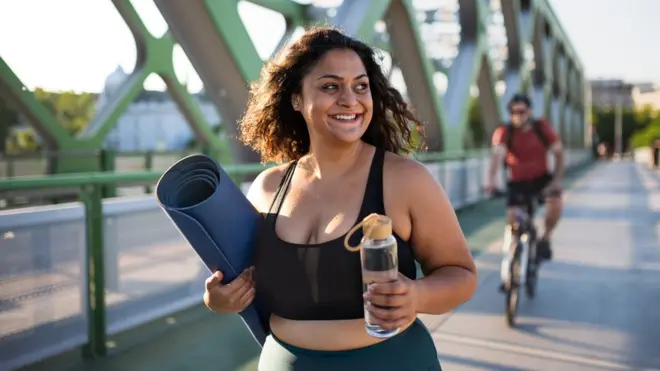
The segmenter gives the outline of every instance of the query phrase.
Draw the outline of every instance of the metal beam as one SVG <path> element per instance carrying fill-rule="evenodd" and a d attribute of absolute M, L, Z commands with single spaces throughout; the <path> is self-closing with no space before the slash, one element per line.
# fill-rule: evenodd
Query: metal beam
<path fill-rule="evenodd" d="M 237 123 L 242 114 L 248 98 L 248 84 L 258 77 L 262 63 L 239 17 L 235 1 L 218 1 L 188 0 L 184 2 L 175 0 L 155 0 L 155 3 L 170 27 L 170 31 L 178 41 L 198 73 L 205 86 L 206 92 L 219 108 L 229 135 L 234 138 L 238 136 Z M 259 155 L 236 140 L 231 140 L 230 144 L 235 162 L 241 163 L 256 162 L 260 160 Z"/>
<path fill-rule="evenodd" d="M 382 19 L 390 5 L 390 0 L 344 0 L 338 9 L 336 15 L 331 21 L 331 23 L 343 29 L 347 33 L 370 44 L 374 39 L 376 34 L 374 29 L 376 22 Z"/>
<path fill-rule="evenodd" d="M 71 144 L 73 140 L 66 130 L 56 119 L 34 96 L 25 86 L 9 67 L 4 60 L 0 57 L 0 97 L 6 100 L 16 107 L 19 113 L 25 116 L 41 139 L 48 150 L 57 150 L 65 148 Z"/>
<path fill-rule="evenodd" d="M 508 56 L 503 73 L 506 86 L 505 90 L 500 99 L 500 113 L 502 122 L 506 122 L 510 119 L 506 106 L 508 102 L 514 94 L 522 92 L 525 86 L 529 85 L 530 72 L 525 64 L 524 55 L 524 46 L 531 41 L 534 46 L 536 25 L 536 18 L 534 12 L 528 8 L 521 8 L 520 0 L 502 1 L 501 3 L 504 25 L 507 37 L 507 44 Z M 539 75 L 536 80 L 543 80 L 543 76 Z M 541 58 L 541 54 L 536 58 Z"/>
<path fill-rule="evenodd" d="M 165 83 L 168 91 L 182 114 L 191 128 L 198 142 L 216 156 L 222 156 L 223 161 L 231 160 L 222 152 L 223 143 L 213 132 L 190 94 L 176 76 L 173 64 L 173 52 L 175 44 L 172 34 L 168 33 L 159 38 L 154 37 L 147 29 L 130 0 L 112 0 L 117 10 L 128 26 L 135 40 L 137 52 L 136 66 L 131 74 L 122 84 L 119 90 L 95 117 L 82 137 L 97 148 L 101 147 L 109 132 L 115 127 L 118 120 L 143 89 L 143 83 L 151 73 L 157 74 Z"/>
<path fill-rule="evenodd" d="M 499 100 L 495 88 L 495 80 L 491 66 L 487 55 L 482 55 L 481 67 L 477 79 L 477 84 L 479 91 L 479 101 L 481 109 L 481 115 L 484 127 L 484 132 L 488 135 L 494 132 L 495 130 L 501 123 L 500 116 L 501 118 L 501 109 Z"/>
<path fill-rule="evenodd" d="M 418 116 L 425 124 L 429 151 L 439 151 L 445 149 L 448 143 L 443 131 L 446 127 L 442 102 L 433 81 L 434 68 L 430 60 L 426 55 L 423 42 L 419 34 L 415 11 L 411 0 L 392 0 L 385 16 L 385 20 L 390 39 L 390 44 L 392 51 L 392 58 L 396 60 L 400 68 L 408 89 L 408 95 Z"/>
<path fill-rule="evenodd" d="M 448 74 L 449 86 L 444 98 L 437 92 L 434 83 L 437 62 L 429 59 L 419 32 L 418 12 L 412 7 L 412 0 L 345 0 L 333 21 L 355 36 L 392 54 L 393 61 L 401 67 L 412 105 L 426 125 L 430 150 L 461 149 L 466 132 L 466 112 L 470 98 L 470 89 L 475 83 L 479 88 L 482 114 L 487 133 L 506 115 L 503 106 L 512 93 L 531 86 L 535 116 L 550 116 L 563 133 L 566 140 L 573 137 L 578 128 L 586 144 L 585 123 L 588 118 L 589 94 L 582 64 L 547 0 L 509 0 L 501 2 L 508 42 L 509 56 L 504 73 L 507 89 L 501 98 L 494 93 L 495 82 L 488 55 L 484 20 L 488 11 L 484 0 L 460 0 L 459 16 L 462 38 L 458 56 L 451 67 L 441 72 Z M 98 148 L 121 115 L 139 93 L 145 78 L 151 73 L 159 74 L 198 138 L 203 144 L 218 148 L 221 144 L 211 131 L 191 96 L 176 78 L 171 61 L 172 51 L 177 39 L 203 81 L 208 95 L 219 108 L 231 138 L 238 134 L 235 124 L 242 114 L 247 101 L 248 85 L 257 78 L 263 64 L 238 14 L 238 0 L 154 0 L 170 27 L 170 32 L 159 39 L 150 34 L 129 0 L 112 0 L 134 36 L 137 49 L 137 62 L 133 74 L 125 81 L 118 94 L 104 110 L 97 113 L 89 130 L 79 138 L 72 138 L 50 113 L 36 100 L 0 58 L 0 95 L 11 101 L 33 124 L 49 149 Z M 305 25 L 313 8 L 290 0 L 250 0 L 256 4 L 281 13 L 287 21 L 287 37 L 297 25 Z M 259 161 L 257 154 L 234 140 L 231 145 L 236 162 Z M 531 42 L 534 52 L 535 67 L 531 72 L 524 59 L 525 45 Z M 374 24 L 382 18 L 387 22 L 387 33 L 375 33 Z"/>
<path fill-rule="evenodd" d="M 308 5 L 304 5 L 290 0 L 247 0 L 250 2 L 263 7 L 279 13 L 283 15 L 286 19 L 290 19 L 303 20 L 307 18 L 307 11 Z"/>
<path fill-rule="evenodd" d="M 476 83 L 479 88 L 479 99 L 485 133 L 491 133 L 499 123 L 500 115 L 497 96 L 494 90 L 494 82 L 488 54 L 488 44 L 482 26 L 486 10 L 481 0 L 459 0 L 459 17 L 461 24 L 461 38 L 458 48 L 458 54 L 452 62 L 448 76 L 448 86 L 444 98 L 448 123 L 445 127 L 445 135 L 450 136 L 453 146 L 449 147 L 455 150 L 463 149 L 457 146 L 464 142 L 467 133 L 468 115 L 471 98 L 471 89 Z"/>

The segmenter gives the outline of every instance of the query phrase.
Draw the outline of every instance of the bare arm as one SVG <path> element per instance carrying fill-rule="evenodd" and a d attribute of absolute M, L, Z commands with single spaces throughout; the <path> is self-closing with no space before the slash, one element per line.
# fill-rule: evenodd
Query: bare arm
<path fill-rule="evenodd" d="M 563 179 L 565 165 L 564 162 L 564 149 L 562 144 L 560 140 L 557 140 L 551 145 L 550 150 L 553 154 L 555 159 L 555 165 L 554 178 L 556 182 L 560 183 Z"/>
<path fill-rule="evenodd" d="M 506 149 L 504 145 L 497 145 L 493 147 L 489 166 L 488 179 L 488 185 L 493 187 L 496 183 L 496 177 L 498 173 L 500 164 L 503 162 L 504 157 L 506 153 Z"/>
<path fill-rule="evenodd" d="M 562 142 L 560 137 L 553 128 L 548 122 L 543 120 L 541 123 L 541 129 L 548 140 L 550 144 L 549 150 L 553 153 L 555 162 L 554 171 L 554 180 L 553 182 L 555 186 L 560 186 L 561 182 L 563 179 L 565 165 L 564 162 L 564 150 Z"/>
<path fill-rule="evenodd" d="M 500 126 L 494 131 L 491 139 L 492 151 L 489 167 L 487 187 L 492 187 L 497 184 L 496 177 L 498 173 L 500 164 L 502 164 L 507 152 L 507 149 L 505 143 L 506 129 L 504 126 Z"/>
<path fill-rule="evenodd" d="M 417 259 L 421 264 L 425 277 L 415 282 L 417 302 L 415 305 L 419 313 L 439 314 L 448 312 L 470 299 L 477 287 L 477 276 L 475 264 L 453 208 L 444 191 L 422 164 L 410 163 L 401 179 L 406 179 L 408 209 L 411 220 L 411 243 Z"/>

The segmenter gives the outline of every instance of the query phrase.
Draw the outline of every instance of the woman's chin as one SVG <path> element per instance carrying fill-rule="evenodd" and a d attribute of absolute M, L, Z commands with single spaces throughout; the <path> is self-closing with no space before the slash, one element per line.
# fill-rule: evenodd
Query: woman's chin
<path fill-rule="evenodd" d="M 351 133 L 345 132 L 333 132 L 333 135 L 336 140 L 343 144 L 349 145 L 357 142 L 360 141 L 364 133 L 363 131 L 356 131 Z"/>
<path fill-rule="evenodd" d="M 338 140 L 345 143 L 351 143 L 359 141 L 367 129 L 361 125 L 329 125 L 328 129 L 330 134 Z"/>

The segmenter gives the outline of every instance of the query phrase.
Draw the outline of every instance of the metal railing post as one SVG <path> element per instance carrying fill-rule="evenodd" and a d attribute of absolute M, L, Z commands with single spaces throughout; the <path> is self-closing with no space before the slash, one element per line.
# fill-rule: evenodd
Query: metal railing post
<path fill-rule="evenodd" d="M 153 169 L 154 154 L 153 151 L 149 151 L 145 153 L 144 162 L 146 172 L 147 171 L 152 171 Z M 149 185 L 145 187 L 145 193 L 149 194 L 153 193 L 153 187 Z"/>
<path fill-rule="evenodd" d="M 107 346 L 105 286 L 103 219 L 101 185 L 88 185 L 82 187 L 81 196 L 85 208 L 86 230 L 86 264 L 89 282 L 88 291 L 88 342 L 82 351 L 86 357 L 93 358 L 106 355 L 107 351 Z"/>

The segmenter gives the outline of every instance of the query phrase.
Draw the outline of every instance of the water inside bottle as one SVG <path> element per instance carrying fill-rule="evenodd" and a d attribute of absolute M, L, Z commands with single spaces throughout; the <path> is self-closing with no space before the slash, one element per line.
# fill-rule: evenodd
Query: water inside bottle
<path fill-rule="evenodd" d="M 396 242 L 394 244 L 383 241 L 380 243 L 376 242 L 372 245 L 367 244 L 363 247 L 361 252 L 362 258 L 362 268 L 363 292 L 367 292 L 369 284 L 395 281 L 398 277 L 398 268 Z M 368 334 L 375 337 L 382 338 L 388 338 L 397 334 L 401 329 L 388 330 L 383 328 L 374 322 L 370 314 L 365 307 L 365 327 Z M 381 308 L 388 309 L 386 306 Z"/>

